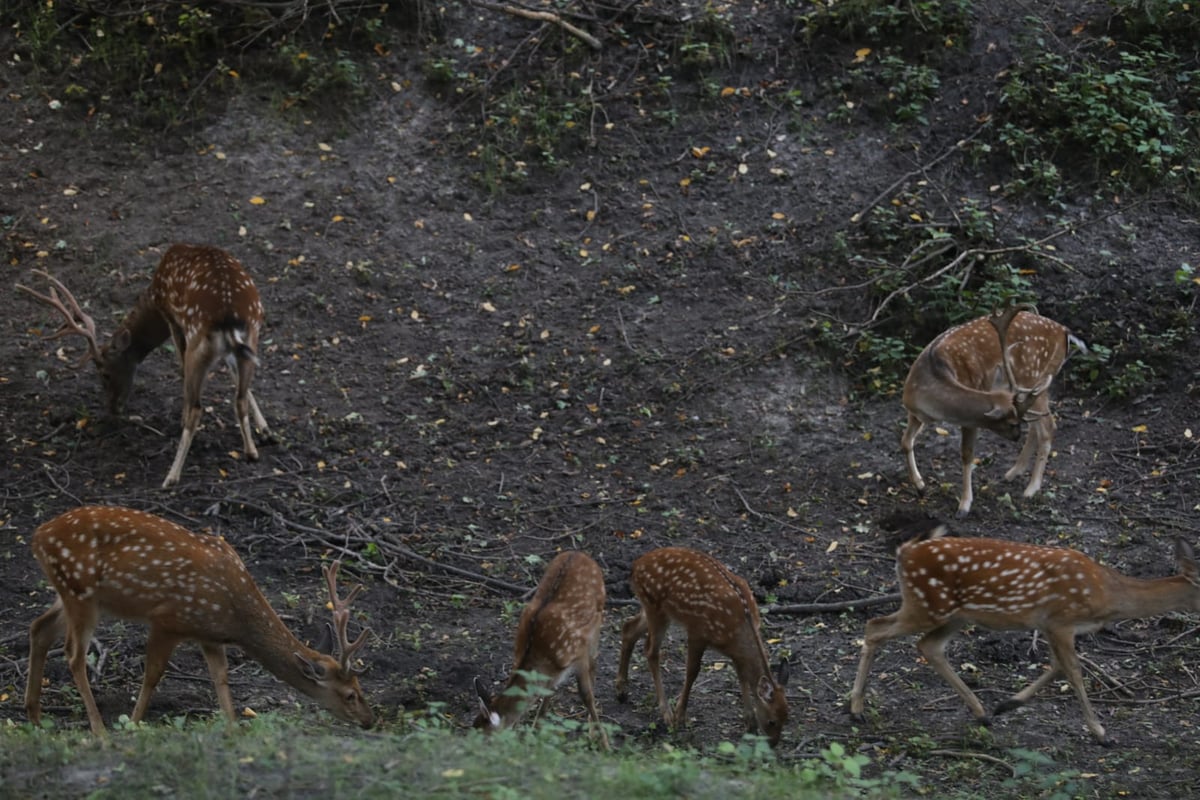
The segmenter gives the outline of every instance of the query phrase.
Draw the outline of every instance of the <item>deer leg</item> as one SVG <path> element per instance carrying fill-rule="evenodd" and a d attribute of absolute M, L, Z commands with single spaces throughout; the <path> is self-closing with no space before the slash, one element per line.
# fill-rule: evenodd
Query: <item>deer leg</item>
<path fill-rule="evenodd" d="M 661 647 L 668 625 L 667 619 L 649 619 L 647 614 L 648 633 L 647 631 L 645 650 L 647 662 L 650 669 L 661 714 L 666 725 L 673 726 L 676 720 L 668 703 L 663 685 L 661 671 Z M 643 615 L 648 611 L 643 607 Z"/>
<path fill-rule="evenodd" d="M 1030 479 L 1023 493 L 1024 498 L 1029 498 L 1033 496 L 1040 490 L 1045 470 L 1052 447 L 1053 436 L 1056 426 L 1052 415 L 1047 411 L 1046 415 L 1037 419 L 1030 427 L 1030 438 L 1026 442 L 1027 449 L 1033 440 L 1033 436 L 1036 432 L 1036 457 L 1033 462 L 1033 466 Z"/>
<path fill-rule="evenodd" d="M 1104 727 L 1099 721 L 1088 698 L 1074 645 L 1074 633 L 1072 629 L 1054 629 L 1045 631 L 1053 661 L 1065 676 L 1080 701 L 1085 722 L 1089 730 L 1098 743 L 1106 746 L 1111 744 Z"/>
<path fill-rule="evenodd" d="M 225 645 L 216 644 L 202 644 L 201 648 L 209 670 L 220 707 L 231 725 L 236 724 L 237 718 L 233 704 L 229 686 L 228 665 Z"/>
<path fill-rule="evenodd" d="M 87 670 L 87 650 L 99 617 L 95 608 L 76 603 L 76 607 L 65 613 L 68 620 L 65 633 L 65 651 L 72 676 L 86 708 L 92 732 L 98 736 L 104 736 L 106 732 L 103 720 L 100 714 L 90 687 Z"/>
<path fill-rule="evenodd" d="M 700 670 L 703 655 L 709 643 L 700 636 L 689 633 L 687 647 L 687 663 L 684 684 L 674 709 L 674 719 L 677 726 L 686 724 L 686 709 L 692 686 Z"/>
<path fill-rule="evenodd" d="M 977 428 L 963 426 L 961 433 L 961 456 L 963 472 L 962 483 L 959 505 L 955 516 L 961 519 L 968 516 L 973 500 L 973 490 L 972 485 L 974 466 L 974 450 L 977 437 Z"/>
<path fill-rule="evenodd" d="M 152 627 L 147 638 L 143 682 L 131 718 L 134 723 L 139 722 L 143 719 L 152 695 L 166 670 L 170 656 L 180 640 L 157 629 Z"/>
<path fill-rule="evenodd" d="M 944 652 L 946 644 L 958 629 L 958 626 L 947 623 L 925 634 L 918 642 L 918 649 L 924 655 L 931 665 L 963 699 L 977 720 L 983 724 L 989 724 L 990 718 L 978 698 L 956 673 L 947 660 Z"/>
<path fill-rule="evenodd" d="M 254 361 L 250 358 L 238 358 L 236 362 L 236 386 L 235 411 L 243 442 L 243 449 L 248 460 L 256 461 L 259 457 L 250 426 L 250 413 L 253 408 L 255 424 L 265 429 L 265 423 L 259 410 L 250 393 L 250 387 L 255 369 Z"/>
<path fill-rule="evenodd" d="M 628 668 L 633 650 L 637 643 L 647 632 L 647 623 L 644 611 L 639 610 L 636 614 L 628 618 L 622 628 L 622 638 L 618 672 L 616 682 L 616 697 L 618 701 L 623 703 L 627 701 Z"/>
<path fill-rule="evenodd" d="M 924 492 L 925 484 L 919 472 L 916 462 L 914 451 L 915 440 L 925 425 L 915 414 L 909 411 L 906 428 L 901 439 L 901 445 L 904 452 L 910 481 L 919 492 Z"/>
<path fill-rule="evenodd" d="M 185 460 L 201 418 L 201 394 L 208 370 L 212 363 L 212 344 L 206 339 L 201 339 L 187 354 L 184 360 L 182 424 L 181 437 L 172 466 L 161 487 L 167 488 L 179 482 Z"/>
<path fill-rule="evenodd" d="M 1061 670 L 1056 659 L 1052 658 L 1050 668 L 1026 687 L 1009 698 L 1001 702 L 994 707 L 992 713 L 993 717 L 1021 707 L 1024 705 L 1042 689 L 1061 674 Z"/>
<path fill-rule="evenodd" d="M 248 388 L 246 394 L 250 411 L 253 417 L 255 426 L 262 436 L 270 438 L 272 435 L 267 422 L 258 405 L 251 390 Z"/>
<path fill-rule="evenodd" d="M 576 674 L 577 687 L 580 697 L 588 711 L 594 731 L 598 731 L 601 739 L 602 746 L 606 751 L 611 749 L 609 740 L 601 722 L 594 693 L 594 677 L 596 666 L 596 658 L 589 658 L 588 661 L 578 667 Z"/>
<path fill-rule="evenodd" d="M 46 657 L 51 646 L 66 634 L 66 623 L 62 601 L 56 598 L 54 605 L 31 624 L 29 635 L 30 644 L 27 679 L 25 695 L 25 706 L 27 717 L 35 726 L 40 723 L 41 713 L 41 706 L 40 702 Z"/>
<path fill-rule="evenodd" d="M 853 720 L 861 721 L 865 702 L 865 689 L 877 650 L 885 642 L 904 635 L 918 632 L 922 629 L 914 623 L 908 623 L 902 615 L 903 607 L 899 612 L 869 620 L 866 626 L 862 651 L 854 685 L 852 689 L 849 712 Z"/>

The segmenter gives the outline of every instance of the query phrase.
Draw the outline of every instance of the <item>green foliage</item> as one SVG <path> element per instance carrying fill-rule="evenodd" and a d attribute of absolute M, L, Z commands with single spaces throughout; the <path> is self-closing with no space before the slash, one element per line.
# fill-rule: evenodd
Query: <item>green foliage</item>
<path fill-rule="evenodd" d="M 363 97 L 366 83 L 361 73 L 363 60 L 386 45 L 386 20 L 402 16 L 384 4 L 354 15 L 339 15 L 337 0 L 305 14 L 304 19 L 289 19 L 287 4 L 183 3 L 160 0 L 109 0 L 98 2 L 63 1 L 19 4 L 12 27 L 15 57 L 31 66 L 33 77 L 47 93 L 96 111 L 115 97 L 134 100 L 135 122 L 152 127 L 176 125 L 197 117 L 247 80 L 268 76 L 284 80 L 282 105 L 336 99 L 336 108 L 346 108 L 346 100 Z M 407 13 L 412 3 L 400 4 Z"/>
<path fill-rule="evenodd" d="M 1012 69 L 1002 93 L 1003 114 L 995 134 L 997 145 L 1019 169 L 1018 187 L 1052 195 L 1059 175 L 1085 170 L 1087 177 L 1110 181 L 1119 188 L 1160 183 L 1194 186 L 1200 173 L 1196 160 L 1200 153 L 1200 142 L 1195 123 L 1200 97 L 1200 76 L 1194 42 L 1190 52 L 1173 50 L 1158 36 L 1148 36 L 1136 45 L 1102 37 L 1067 53 L 1056 51 L 1052 42 L 1037 36 L 1025 47 L 1025 58 Z M 1048 169 L 1050 163 L 1061 165 L 1061 169 Z"/>
<path fill-rule="evenodd" d="M 711 753 L 664 745 L 606 753 L 591 748 L 586 723 L 568 719 L 546 719 L 536 727 L 502 731 L 483 740 L 477 732 L 459 733 L 444 708 L 433 706 L 417 713 L 403 714 L 387 729 L 365 736 L 328 724 L 268 713 L 238 725 L 231 735 L 222 721 L 196 723 L 177 716 L 164 724 L 116 725 L 106 745 L 79 731 L 61 732 L 12 724 L 0 729 L 0 768 L 8 792 L 64 797 L 85 793 L 94 798 L 153 797 L 166 791 L 193 799 L 296 794 L 365 797 L 435 797 L 608 798 L 648 797 L 831 798 L 899 796 L 917 785 L 914 775 L 886 771 L 868 778 L 869 758 L 832 741 L 816 758 L 784 764 L 759 736 L 718 744 Z"/>
<path fill-rule="evenodd" d="M 800 18 L 809 37 L 823 33 L 850 40 L 881 43 L 886 42 L 903 42 L 909 53 L 915 54 L 929 51 L 931 47 L 953 46 L 969 32 L 971 0 L 917 0 L 902 3 L 891 0 L 818 0 L 814 10 Z"/>
<path fill-rule="evenodd" d="M 831 121 L 848 122 L 853 119 L 855 108 L 862 106 L 882 117 L 889 118 L 897 125 L 914 123 L 926 125 L 925 109 L 935 97 L 940 86 L 940 78 L 937 70 L 930 66 L 907 60 L 890 49 L 885 49 L 876 54 L 870 53 L 862 57 L 842 78 L 835 82 L 835 87 L 845 99 L 829 116 Z"/>
<path fill-rule="evenodd" d="M 1005 794 L 1044 798 L 1048 800 L 1071 800 L 1079 796 L 1083 787 L 1080 782 L 1080 771 L 1073 769 L 1056 769 L 1057 765 L 1050 757 L 1040 752 L 1026 749 L 1014 749 L 1009 751 L 1015 762 L 1011 776 L 1005 779 L 1000 785 Z"/>

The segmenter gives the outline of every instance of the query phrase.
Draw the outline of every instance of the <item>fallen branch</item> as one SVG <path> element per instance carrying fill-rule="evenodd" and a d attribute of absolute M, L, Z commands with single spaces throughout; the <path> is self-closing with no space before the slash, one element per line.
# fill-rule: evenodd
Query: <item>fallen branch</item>
<path fill-rule="evenodd" d="M 849 610 L 896 602 L 901 599 L 899 592 L 870 598 L 864 598 L 839 602 L 802 604 L 772 605 L 765 606 L 760 609 L 761 614 L 792 614 L 825 613 Z"/>
<path fill-rule="evenodd" d="M 523 18 L 555 24 L 584 42 L 595 51 L 603 49 L 600 40 L 573 24 L 563 19 L 560 15 L 550 12 L 528 9 L 516 6 L 493 3 L 486 0 L 471 0 L 471 4 L 477 7 L 492 11 L 496 11 Z"/>

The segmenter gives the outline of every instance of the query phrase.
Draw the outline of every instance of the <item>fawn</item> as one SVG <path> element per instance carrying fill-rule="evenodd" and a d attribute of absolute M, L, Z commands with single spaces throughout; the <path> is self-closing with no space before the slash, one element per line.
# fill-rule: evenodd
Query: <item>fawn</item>
<path fill-rule="evenodd" d="M 767 652 L 761 637 L 759 610 L 747 583 L 710 555 L 688 548 L 668 547 L 647 552 L 632 563 L 630 585 L 642 609 L 624 623 L 616 688 L 618 700 L 624 702 L 627 696 L 628 666 L 636 642 L 646 636 L 645 650 L 663 720 L 669 726 L 684 723 L 690 690 L 698 674 L 705 651 L 710 645 L 732 660 L 739 680 L 745 717 L 750 733 L 761 731 L 773 747 L 778 743 L 789 713 L 784 688 L 788 679 L 788 661 L 782 661 L 772 676 Z M 660 652 L 668 627 L 673 621 L 687 631 L 687 668 L 683 688 L 673 712 L 667 702 L 661 678 Z"/>
<path fill-rule="evenodd" d="M 594 679 L 606 595 L 602 571 L 595 561 L 582 552 L 567 551 L 556 556 L 549 565 L 532 598 L 522 612 L 515 640 L 513 669 L 501 690 L 491 697 L 477 677 L 475 686 L 481 708 L 473 726 L 489 732 L 511 727 L 527 708 L 529 683 L 534 674 L 543 676 L 551 687 L 557 687 L 574 673 L 578 690 L 605 749 L 609 749 L 609 740 L 601 723 L 594 694 Z M 543 697 L 536 711 L 539 717 L 545 701 Z"/>
<path fill-rule="evenodd" d="M 977 719 L 986 725 L 991 719 L 980 702 L 945 659 L 944 647 L 957 631 L 972 623 L 999 630 L 1038 630 L 1044 635 L 1050 649 L 1051 667 L 1028 686 L 1001 703 L 992 711 L 993 716 L 1021 706 L 1059 675 L 1064 675 L 1079 699 L 1087 727 L 1100 744 L 1110 743 L 1088 700 L 1074 644 L 1076 633 L 1096 631 L 1107 622 L 1153 616 L 1179 610 L 1200 611 L 1200 577 L 1191 546 L 1181 538 L 1175 543 L 1179 575 L 1156 579 L 1131 578 L 1100 564 L 1076 550 L 982 538 L 945 538 L 946 527 L 941 524 L 900 546 L 896 560 L 902 603 L 897 613 L 869 620 L 850 702 L 850 715 L 861 720 L 866 682 L 878 647 L 889 639 L 919 633 L 918 650 L 963 699 Z"/>

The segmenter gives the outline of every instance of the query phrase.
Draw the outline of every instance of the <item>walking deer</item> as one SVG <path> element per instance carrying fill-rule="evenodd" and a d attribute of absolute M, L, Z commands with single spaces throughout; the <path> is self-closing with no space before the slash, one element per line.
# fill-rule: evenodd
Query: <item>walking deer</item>
<path fill-rule="evenodd" d="M 86 506 L 71 510 L 40 526 L 32 537 L 32 551 L 57 595 L 54 605 L 32 623 L 25 705 L 29 720 L 40 722 L 42 680 L 47 653 L 54 642 L 65 637 L 65 656 L 87 711 L 92 733 L 104 735 L 105 727 L 89 686 L 86 655 L 91 637 L 102 615 L 148 623 L 144 678 L 131 719 L 140 721 L 178 643 L 196 640 L 203 652 L 222 711 L 231 723 L 236 721 L 228 680 L 226 645 L 235 645 L 277 677 L 343 720 L 370 728 L 374 717 L 362 694 L 353 660 L 366 641 L 366 629 L 351 643 L 346 636 L 351 604 L 364 587 L 357 585 L 343 601 L 337 593 L 338 562 L 322 568 L 334 611 L 331 629 L 338 639 L 333 657 L 306 646 L 291 633 L 265 599 L 233 548 L 222 537 L 196 534 L 158 516 L 122 507 Z"/>
<path fill-rule="evenodd" d="M 516 634 L 512 672 L 498 693 L 491 697 L 478 677 L 474 681 L 481 708 L 473 726 L 489 733 L 510 727 L 521 717 L 528 705 L 530 684 L 539 675 L 555 689 L 573 674 L 581 698 L 606 750 L 610 742 L 601 723 L 594 694 L 594 680 L 606 594 L 602 571 L 595 561 L 583 553 L 568 551 L 559 554 L 549 565 L 531 600 L 523 610 Z M 542 696 L 537 713 L 539 717 L 546 698 Z"/>
<path fill-rule="evenodd" d="M 1086 346 L 1061 324 L 1035 313 L 1029 305 L 1017 305 L 947 330 L 932 341 L 912 364 L 904 386 L 903 403 L 909 417 L 901 441 L 911 482 L 921 492 L 925 487 L 913 453 L 914 442 L 924 425 L 940 421 L 961 427 L 962 485 L 957 517 L 967 517 L 973 501 L 972 480 L 977 429 L 987 429 L 1014 442 L 1020 439 L 1023 427 L 1028 425 L 1024 444 L 1013 467 L 1004 476 L 1010 481 L 1033 467 L 1023 497 L 1030 498 L 1040 490 L 1055 428 L 1047 390 L 1064 363 L 1073 344 L 1086 351 Z"/>
<path fill-rule="evenodd" d="M 267 424 L 250 389 L 257 361 L 256 352 L 264 315 L 259 294 L 250 276 L 233 256 L 220 249 L 208 246 L 176 244 L 164 254 L 148 287 L 105 345 L 99 344 L 95 323 L 61 282 L 46 272 L 34 271 L 52 286 L 44 296 L 22 285 L 15 287 L 60 312 L 66 320 L 50 339 L 77 333 L 85 339 L 89 351 L 78 365 L 90 360 L 96 363 L 111 415 L 120 415 L 132 388 L 136 368 L 147 355 L 171 337 L 178 353 L 183 373 L 182 433 L 172 466 L 161 486 L 165 488 L 178 483 L 190 445 L 201 419 L 201 394 L 208 372 L 219 361 L 227 361 L 236 378 L 235 412 L 247 460 L 257 460 L 258 453 L 250 427 L 250 414 L 261 433 L 269 435 Z"/>
<path fill-rule="evenodd" d="M 869 620 L 850 702 L 850 715 L 861 720 L 869 671 L 880 644 L 908 634 L 922 634 L 916 646 L 929 663 L 955 690 L 982 724 L 991 720 L 978 699 L 945 659 L 945 646 L 957 631 L 972 623 L 996 630 L 1038 630 L 1050 647 L 1050 670 L 993 709 L 992 716 L 1020 707 L 1053 680 L 1063 674 L 1079 699 L 1087 727 L 1100 744 L 1110 743 L 1089 702 L 1074 644 L 1076 633 L 1096 631 L 1108 622 L 1200 609 L 1200 577 L 1190 544 L 1179 538 L 1175 553 L 1180 574 L 1160 579 L 1136 579 L 1099 564 L 1077 550 L 979 538 L 943 538 L 946 526 L 941 526 L 900 546 L 896 564 L 902 603 L 897 613 Z"/>
<path fill-rule="evenodd" d="M 626 701 L 630 657 L 637 641 L 646 635 L 645 651 L 662 716 L 668 727 L 686 722 L 686 709 L 691 688 L 699 672 L 704 651 L 711 645 L 732 660 L 739 680 L 746 724 L 751 733 L 762 731 L 772 746 L 777 745 L 789 714 L 784 688 L 788 679 L 788 661 L 782 660 L 772 676 L 767 651 L 761 637 L 759 609 L 747 583 L 710 555 L 686 548 L 668 547 L 651 551 L 634 560 L 629 583 L 642 608 L 624 623 L 616 688 L 617 700 Z M 660 651 L 671 622 L 681 625 L 687 632 L 687 667 L 683 688 L 673 711 L 667 702 L 661 678 Z"/>

